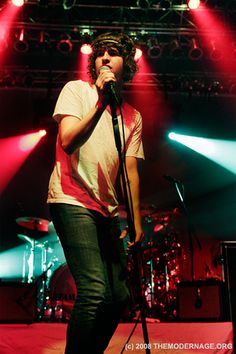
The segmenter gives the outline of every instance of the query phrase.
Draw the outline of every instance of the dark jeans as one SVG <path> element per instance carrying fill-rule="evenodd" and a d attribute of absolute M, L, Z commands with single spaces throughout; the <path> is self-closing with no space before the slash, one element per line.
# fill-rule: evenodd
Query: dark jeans
<path fill-rule="evenodd" d="M 116 329 L 122 312 L 126 306 L 129 298 L 129 293 L 126 282 L 126 258 L 123 246 L 123 242 L 119 239 L 120 231 L 119 221 L 118 217 L 112 218 L 106 218 L 97 212 L 80 207 L 66 204 L 59 204 L 55 203 L 50 205 L 51 214 L 55 228 L 62 245 L 67 263 L 76 283 L 78 293 L 68 326 L 67 331 L 67 341 L 65 354 L 98 354 L 103 353 Z"/>

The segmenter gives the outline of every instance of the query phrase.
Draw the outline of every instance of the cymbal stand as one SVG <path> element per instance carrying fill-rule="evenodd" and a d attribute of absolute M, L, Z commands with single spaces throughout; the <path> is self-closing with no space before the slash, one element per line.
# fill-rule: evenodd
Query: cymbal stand
<path fill-rule="evenodd" d="M 172 181 L 173 181 L 178 195 L 182 204 L 184 212 L 187 218 L 188 228 L 189 243 L 190 247 L 191 267 L 191 277 L 193 282 L 195 279 L 194 259 L 194 252 L 193 243 L 193 239 L 194 237 L 196 241 L 200 250 L 202 250 L 202 247 L 199 239 L 196 235 L 194 231 L 194 229 L 190 219 L 190 217 L 187 206 L 186 206 L 184 198 L 184 184 L 180 181 L 176 179 L 172 179 Z"/>
<path fill-rule="evenodd" d="M 28 260 L 28 283 L 32 283 L 34 281 L 34 277 L 35 261 L 35 240 L 31 239 L 30 244 L 31 244 L 30 253 Z"/>
<path fill-rule="evenodd" d="M 25 283 L 26 281 L 26 268 L 27 258 L 28 250 L 27 252 L 28 246 L 27 244 L 23 254 L 23 258 L 22 273 L 22 282 Z"/>
<path fill-rule="evenodd" d="M 47 290 L 48 292 L 47 284 L 47 280 L 48 276 L 47 274 L 49 269 L 52 267 L 53 263 L 50 263 L 48 267 L 43 271 L 41 275 L 40 274 L 36 280 L 36 284 L 39 285 L 40 281 L 42 281 L 42 285 L 39 290 L 40 294 L 42 297 L 42 302 L 39 306 L 39 308 L 40 310 L 38 315 L 39 319 L 43 319 L 44 317 L 44 311 L 46 306 L 47 300 Z"/>
<path fill-rule="evenodd" d="M 112 117 L 113 128 L 116 146 L 118 152 L 119 160 L 119 165 L 123 188 L 124 197 L 127 215 L 127 219 L 129 234 L 132 243 L 135 239 L 135 230 L 133 217 L 132 204 L 132 199 L 130 194 L 127 188 L 127 182 L 125 166 L 125 160 L 122 154 L 122 147 L 120 134 L 117 113 L 116 111 L 119 104 L 115 98 L 110 95 L 110 105 Z M 135 247 L 132 251 L 132 255 L 134 267 L 134 273 L 137 286 L 137 292 L 140 311 L 140 315 L 141 319 L 146 354 L 151 354 L 148 334 L 145 313 L 145 303 L 143 291 L 143 285 L 141 279 L 142 269 L 143 271 L 142 262 L 141 248 L 139 244 L 139 247 Z M 120 110 L 121 116 L 122 116 L 121 108 Z"/>

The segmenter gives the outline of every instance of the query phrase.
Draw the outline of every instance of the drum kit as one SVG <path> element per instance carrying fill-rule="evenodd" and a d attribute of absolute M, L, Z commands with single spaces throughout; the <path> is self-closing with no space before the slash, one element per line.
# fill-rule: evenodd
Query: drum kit
<path fill-rule="evenodd" d="M 71 312 L 77 292 L 74 281 L 66 263 L 62 249 L 57 235 L 51 242 L 49 236 L 53 229 L 55 233 L 52 223 L 45 219 L 33 217 L 21 217 L 15 220 L 19 226 L 25 230 L 24 234 L 19 232 L 18 237 L 27 244 L 26 251 L 23 258 L 22 277 L 23 282 L 31 283 L 33 282 L 37 284 L 38 294 L 38 299 L 39 319 L 50 321 L 67 321 L 70 317 Z M 182 254 L 182 247 L 179 241 L 178 233 L 175 227 L 175 220 L 180 217 L 179 209 L 175 209 L 171 211 L 159 212 L 152 208 L 145 208 L 141 210 L 144 223 L 145 240 L 142 247 L 143 271 L 142 281 L 143 285 L 143 292 L 146 304 L 147 315 L 162 320 L 171 320 L 176 318 L 176 309 L 177 287 L 181 277 L 180 270 L 180 266 Z M 135 307 L 137 303 L 135 285 L 132 281 L 132 275 L 133 271 L 132 258 L 127 251 L 128 267 L 128 284 L 130 289 L 132 306 Z M 35 271 L 38 265 L 35 259 L 35 254 L 38 250 L 41 252 L 40 263 L 39 267 L 40 271 L 38 275 Z M 120 211 L 121 226 L 125 218 L 124 211 Z M 63 255 L 62 257 L 58 257 L 58 245 Z M 46 238 L 41 236 L 47 234 Z"/>
<path fill-rule="evenodd" d="M 53 280 L 58 268 L 65 263 L 64 255 L 57 236 L 55 236 L 55 231 L 52 223 L 45 219 L 34 217 L 18 217 L 16 222 L 24 233 L 18 233 L 17 235 L 20 240 L 26 243 L 25 250 L 23 255 L 22 274 L 22 282 L 31 283 L 35 283 L 37 287 L 37 297 L 38 319 L 47 320 L 61 320 L 63 316 L 61 302 L 59 298 L 55 298 L 55 292 L 52 288 L 57 286 Z"/>

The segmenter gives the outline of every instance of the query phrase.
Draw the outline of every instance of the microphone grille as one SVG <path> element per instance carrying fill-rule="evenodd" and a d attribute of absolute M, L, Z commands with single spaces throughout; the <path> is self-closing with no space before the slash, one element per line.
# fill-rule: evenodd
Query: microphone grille
<path fill-rule="evenodd" d="M 111 71 L 111 70 L 108 66 L 104 65 L 99 68 L 99 72 L 106 71 Z"/>

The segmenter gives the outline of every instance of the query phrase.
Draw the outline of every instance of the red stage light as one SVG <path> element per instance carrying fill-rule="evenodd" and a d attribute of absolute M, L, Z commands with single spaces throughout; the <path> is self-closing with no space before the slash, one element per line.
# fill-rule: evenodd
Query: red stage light
<path fill-rule="evenodd" d="M 40 140 L 42 137 L 46 135 L 46 131 L 44 130 L 40 130 L 37 132 L 28 134 L 22 137 L 19 142 L 19 147 L 21 151 L 23 151 L 32 150 Z"/>
<path fill-rule="evenodd" d="M 12 0 L 12 4 L 17 7 L 20 7 L 24 5 L 24 0 Z"/>
<path fill-rule="evenodd" d="M 134 57 L 135 61 L 137 61 L 141 58 L 143 53 L 141 49 L 140 48 L 136 48 L 135 56 Z"/>
<path fill-rule="evenodd" d="M 38 132 L 38 133 L 40 137 L 42 137 L 46 135 L 47 133 L 45 129 L 43 129 Z"/>
<path fill-rule="evenodd" d="M 85 55 L 90 55 L 92 52 L 92 48 L 90 44 L 83 44 L 80 49 L 80 52 Z"/>
<path fill-rule="evenodd" d="M 200 0 L 189 0 L 188 3 L 188 7 L 192 10 L 196 10 L 200 5 Z"/>

